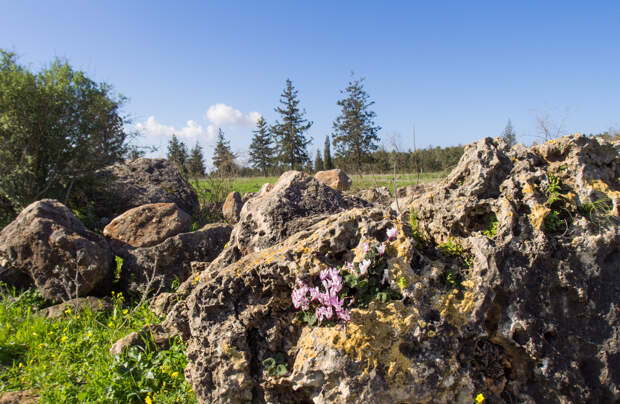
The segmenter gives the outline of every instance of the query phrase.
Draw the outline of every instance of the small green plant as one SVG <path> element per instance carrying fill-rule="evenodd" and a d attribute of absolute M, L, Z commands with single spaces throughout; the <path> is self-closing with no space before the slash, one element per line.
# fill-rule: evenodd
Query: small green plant
<path fill-rule="evenodd" d="M 486 229 L 481 233 L 487 237 L 493 239 L 497 233 L 498 225 L 498 221 L 497 217 L 495 213 L 491 212 L 489 216 L 489 221 L 487 229 Z"/>
<path fill-rule="evenodd" d="M 462 246 L 452 238 L 450 238 L 447 242 L 439 244 L 438 247 L 446 254 L 450 256 L 457 257 L 462 257 L 464 253 L 464 250 Z"/>
<path fill-rule="evenodd" d="M 268 357 L 262 361 L 264 373 L 271 377 L 284 377 L 289 373 L 284 355 L 282 353 L 278 353 L 273 357 Z"/>
<path fill-rule="evenodd" d="M 453 288 L 457 288 L 460 284 L 460 275 L 449 270 L 448 269 L 445 273 L 443 278 L 444 282 L 448 287 Z"/>
<path fill-rule="evenodd" d="M 115 261 L 114 278 L 113 278 L 115 282 L 118 282 L 120 279 L 123 263 L 123 258 L 117 255 L 115 255 Z"/>
<path fill-rule="evenodd" d="M 550 210 L 543 219 L 543 230 L 547 233 L 556 233 L 563 229 L 566 229 L 571 219 L 570 206 L 570 202 L 564 197 L 560 193 L 562 185 L 558 176 L 552 173 L 548 173 L 548 183 L 545 192 L 547 199 L 545 204 Z"/>
<path fill-rule="evenodd" d="M 423 247 L 425 245 L 425 241 L 421 231 L 419 227 L 419 222 L 417 214 L 411 206 L 410 210 L 409 221 L 413 237 L 418 245 Z"/>
<path fill-rule="evenodd" d="M 560 231 L 564 225 L 564 221 L 560 218 L 560 214 L 557 210 L 553 210 L 547 214 L 544 219 L 543 225 L 546 232 L 550 233 L 554 233 Z"/>
<path fill-rule="evenodd" d="M 613 214 L 612 210 L 613 208 L 613 201 L 608 197 L 606 196 L 595 201 L 582 204 L 578 209 L 580 214 L 585 217 L 591 222 L 599 226 L 600 227 L 611 223 Z"/>

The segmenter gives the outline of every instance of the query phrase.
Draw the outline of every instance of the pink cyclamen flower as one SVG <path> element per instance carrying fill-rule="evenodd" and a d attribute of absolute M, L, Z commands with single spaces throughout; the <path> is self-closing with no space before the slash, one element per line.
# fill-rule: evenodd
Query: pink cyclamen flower
<path fill-rule="evenodd" d="M 364 254 L 367 254 L 370 248 L 368 241 L 367 243 L 366 241 L 363 245 L 363 250 Z"/>
<path fill-rule="evenodd" d="M 350 319 L 350 310 L 346 309 L 342 310 L 338 310 L 337 309 L 336 314 L 339 320 L 341 320 L 345 322 L 348 322 Z"/>
<path fill-rule="evenodd" d="M 328 320 L 331 319 L 332 315 L 333 315 L 333 311 L 331 306 L 318 306 L 315 312 L 315 315 L 318 321 L 322 322 L 324 318 Z"/>
<path fill-rule="evenodd" d="M 300 306 L 303 310 L 307 310 L 309 307 L 309 301 L 307 297 L 308 287 L 300 281 L 300 288 L 293 290 L 292 295 L 292 301 L 295 308 L 299 310 Z"/>
<path fill-rule="evenodd" d="M 360 273 L 362 276 L 366 275 L 367 272 L 370 265 L 371 265 L 371 261 L 367 259 L 364 259 L 359 265 L 359 269 Z"/>
<path fill-rule="evenodd" d="M 386 248 L 384 244 L 382 244 L 376 247 L 377 251 L 381 257 L 385 252 L 385 248 Z"/>
<path fill-rule="evenodd" d="M 351 273 L 354 271 L 354 267 L 352 262 L 347 262 L 345 265 L 346 270 Z"/>
<path fill-rule="evenodd" d="M 388 229 L 386 233 L 388 238 L 391 240 L 392 240 L 396 238 L 398 233 L 398 229 L 395 227 Z"/>

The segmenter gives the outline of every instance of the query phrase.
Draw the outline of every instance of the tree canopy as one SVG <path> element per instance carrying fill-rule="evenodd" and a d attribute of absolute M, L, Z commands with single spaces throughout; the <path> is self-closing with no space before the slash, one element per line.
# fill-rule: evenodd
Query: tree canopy
<path fill-rule="evenodd" d="M 307 146 L 311 141 L 311 139 L 306 139 L 304 133 L 312 126 L 312 122 L 304 119 L 305 111 L 299 108 L 298 92 L 293 86 L 291 80 L 287 79 L 285 88 L 280 99 L 281 106 L 275 109 L 281 116 L 282 122 L 276 121 L 272 128 L 273 133 L 278 147 L 278 159 L 280 163 L 289 166 L 290 169 L 303 169 L 306 164 L 310 161 L 307 150 Z"/>
<path fill-rule="evenodd" d="M 111 86 L 105 83 L 97 83 L 88 78 L 84 72 L 74 70 L 66 61 L 57 60 L 39 72 L 32 72 L 17 63 L 15 54 L 0 49 L 0 198 L 2 209 L 0 220 L 5 222 L 30 203 L 45 197 L 56 198 L 66 203 L 87 184 L 91 183 L 96 170 L 121 160 L 128 151 L 128 135 L 123 128 L 126 121 L 120 111 L 125 101 L 124 97 L 113 94 Z"/>
<path fill-rule="evenodd" d="M 362 172 L 362 164 L 367 160 L 371 153 L 377 149 L 378 136 L 378 132 L 381 128 L 374 123 L 375 113 L 368 109 L 375 103 L 368 100 L 369 96 L 364 89 L 363 84 L 364 78 L 350 81 L 347 87 L 342 93 L 346 96 L 337 102 L 341 109 L 341 113 L 336 119 L 333 124 L 333 133 L 332 137 L 337 157 L 341 157 L 351 161 L 358 172 Z"/>
<path fill-rule="evenodd" d="M 168 160 L 175 163 L 183 173 L 187 172 L 186 164 L 188 159 L 188 154 L 186 145 L 181 141 L 180 142 L 174 133 L 171 139 L 168 143 L 167 156 Z"/>
<path fill-rule="evenodd" d="M 217 140 L 213 157 L 213 164 L 216 169 L 218 174 L 227 176 L 233 174 L 236 170 L 236 165 L 233 160 L 237 157 L 231 150 L 229 142 L 225 139 L 224 134 L 221 128 L 218 128 Z"/>
<path fill-rule="evenodd" d="M 195 145 L 190 152 L 187 164 L 187 169 L 189 173 L 192 177 L 196 177 L 203 176 L 205 173 L 204 156 L 203 158 L 202 148 L 197 141 Z"/>
<path fill-rule="evenodd" d="M 265 176 L 274 163 L 274 152 L 272 138 L 270 131 L 266 122 L 263 117 L 260 117 L 257 122 L 257 126 L 253 133 L 254 134 L 249 149 L 249 160 L 252 167 L 260 171 Z"/>
<path fill-rule="evenodd" d="M 509 146 L 512 146 L 516 144 L 516 134 L 514 130 L 510 119 L 509 119 L 506 125 L 502 136 Z"/>

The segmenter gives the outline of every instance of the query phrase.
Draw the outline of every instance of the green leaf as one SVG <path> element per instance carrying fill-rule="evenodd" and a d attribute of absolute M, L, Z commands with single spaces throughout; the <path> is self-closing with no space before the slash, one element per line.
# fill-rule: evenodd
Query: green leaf
<path fill-rule="evenodd" d="M 269 357 L 265 359 L 262 362 L 264 369 L 268 371 L 276 366 L 276 361 L 273 357 Z"/>
<path fill-rule="evenodd" d="M 284 364 L 279 364 L 276 371 L 278 376 L 282 377 L 289 373 L 286 365 Z"/>

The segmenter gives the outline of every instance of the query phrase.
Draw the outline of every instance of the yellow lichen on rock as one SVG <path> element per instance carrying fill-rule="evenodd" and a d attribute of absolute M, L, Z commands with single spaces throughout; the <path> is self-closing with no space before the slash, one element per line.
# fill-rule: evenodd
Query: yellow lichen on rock
<path fill-rule="evenodd" d="M 444 295 L 439 295 L 435 302 L 435 307 L 439 312 L 442 318 L 445 319 L 458 328 L 463 326 L 469 321 L 471 312 L 473 311 L 476 301 L 476 296 L 473 290 L 475 285 L 472 280 L 467 280 L 460 283 L 465 289 L 462 293 L 462 297 L 459 297 L 460 292 L 457 288 Z"/>
<path fill-rule="evenodd" d="M 536 205 L 528 216 L 533 227 L 539 230 L 541 230 L 543 226 L 545 217 L 547 216 L 551 209 L 543 205 Z"/>
<path fill-rule="evenodd" d="M 233 369 L 238 371 L 247 368 L 248 365 L 245 352 L 239 352 L 237 348 L 228 344 L 225 340 L 221 346 L 221 351 L 224 355 L 228 357 L 230 362 L 233 364 Z"/>
<path fill-rule="evenodd" d="M 413 326 L 417 324 L 417 313 L 410 308 L 405 308 L 401 301 L 395 301 L 384 304 L 377 302 L 372 302 L 367 309 L 354 309 L 351 313 L 351 321 L 347 324 L 343 337 L 329 339 L 330 343 L 335 347 L 345 352 L 351 359 L 364 364 L 364 372 L 367 372 L 381 364 L 387 365 L 387 381 L 399 383 L 403 382 L 405 375 L 414 364 L 412 360 L 406 357 L 399 349 L 402 336 L 411 330 Z"/>

